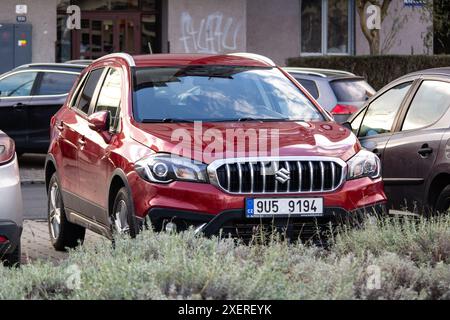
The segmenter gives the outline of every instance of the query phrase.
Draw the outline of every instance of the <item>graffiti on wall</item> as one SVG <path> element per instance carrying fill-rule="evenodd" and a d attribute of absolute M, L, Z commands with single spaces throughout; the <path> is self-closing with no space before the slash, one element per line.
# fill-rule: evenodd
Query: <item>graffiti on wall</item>
<path fill-rule="evenodd" d="M 233 51 L 237 49 L 238 44 L 237 40 L 242 24 L 231 17 L 225 18 L 222 12 L 215 12 L 208 15 L 197 22 L 195 20 L 188 12 L 183 12 L 181 16 L 181 37 L 179 39 L 183 46 L 185 53 L 210 53 L 214 54 L 229 51 Z"/>

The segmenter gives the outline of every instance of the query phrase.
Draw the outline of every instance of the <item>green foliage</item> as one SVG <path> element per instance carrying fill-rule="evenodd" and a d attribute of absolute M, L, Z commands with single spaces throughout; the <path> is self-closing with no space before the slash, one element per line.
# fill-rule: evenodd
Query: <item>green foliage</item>
<path fill-rule="evenodd" d="M 408 56 L 400 55 L 376 55 L 374 56 L 334 56 L 312 57 L 301 57 L 288 59 L 287 64 L 291 67 L 303 67 L 318 68 L 335 69 L 348 71 L 364 77 L 375 89 L 379 90 L 385 85 L 399 77 L 412 72 L 431 68 L 442 67 L 446 67 L 450 66 L 450 55 L 412 55 Z"/>
<path fill-rule="evenodd" d="M 385 219 L 367 224 L 359 229 L 340 231 L 330 248 L 326 249 L 294 243 L 288 243 L 276 239 L 264 245 L 258 244 L 244 245 L 232 239 L 207 239 L 188 232 L 180 234 L 156 233 L 147 230 L 134 239 L 123 238 L 118 240 L 114 250 L 108 240 L 96 242 L 71 251 L 67 260 L 57 266 L 42 262 L 26 265 L 19 269 L 0 268 L 0 299 L 261 299 L 450 299 L 450 217 L 429 220 L 422 219 L 414 220 Z M 68 286 L 69 270 L 74 266 L 80 270 L 79 287 Z M 374 288 L 368 286 L 374 265 L 380 272 L 380 287 Z"/>

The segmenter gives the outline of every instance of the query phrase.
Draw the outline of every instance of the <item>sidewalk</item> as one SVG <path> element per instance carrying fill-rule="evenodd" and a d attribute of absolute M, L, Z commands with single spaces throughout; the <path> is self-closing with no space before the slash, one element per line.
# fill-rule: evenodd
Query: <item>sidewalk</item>
<path fill-rule="evenodd" d="M 50 261 L 56 264 L 67 258 L 67 253 L 57 251 L 52 247 L 49 236 L 48 226 L 46 221 L 25 220 L 22 237 L 22 263 L 26 264 L 34 262 L 38 260 Z M 103 237 L 87 230 L 86 233 L 85 243 L 93 241 L 97 241 Z"/>

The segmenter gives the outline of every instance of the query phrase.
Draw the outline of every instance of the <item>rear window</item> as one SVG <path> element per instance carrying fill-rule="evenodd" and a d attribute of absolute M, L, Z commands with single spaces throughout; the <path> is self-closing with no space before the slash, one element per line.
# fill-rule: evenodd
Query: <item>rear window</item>
<path fill-rule="evenodd" d="M 375 94 L 375 90 L 363 79 L 344 79 L 342 80 L 335 80 L 330 83 L 332 89 L 336 96 L 338 101 L 345 102 L 358 102 L 367 100 L 370 97 Z"/>
<path fill-rule="evenodd" d="M 47 72 L 43 74 L 41 82 L 38 90 L 36 95 L 54 95 L 67 94 L 71 89 L 78 76 L 77 74 L 65 73 L 53 73 Z"/>
<path fill-rule="evenodd" d="M 319 94 L 318 89 L 314 81 L 305 79 L 295 78 L 316 100 L 319 96 Z"/>

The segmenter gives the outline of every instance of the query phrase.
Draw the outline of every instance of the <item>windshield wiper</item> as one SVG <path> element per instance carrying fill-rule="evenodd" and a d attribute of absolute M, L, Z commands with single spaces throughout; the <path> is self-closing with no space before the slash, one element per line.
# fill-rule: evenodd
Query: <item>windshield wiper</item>
<path fill-rule="evenodd" d="M 142 123 L 192 123 L 195 121 L 191 120 L 184 119 L 170 118 L 165 118 L 163 119 L 146 119 L 142 120 Z"/>

